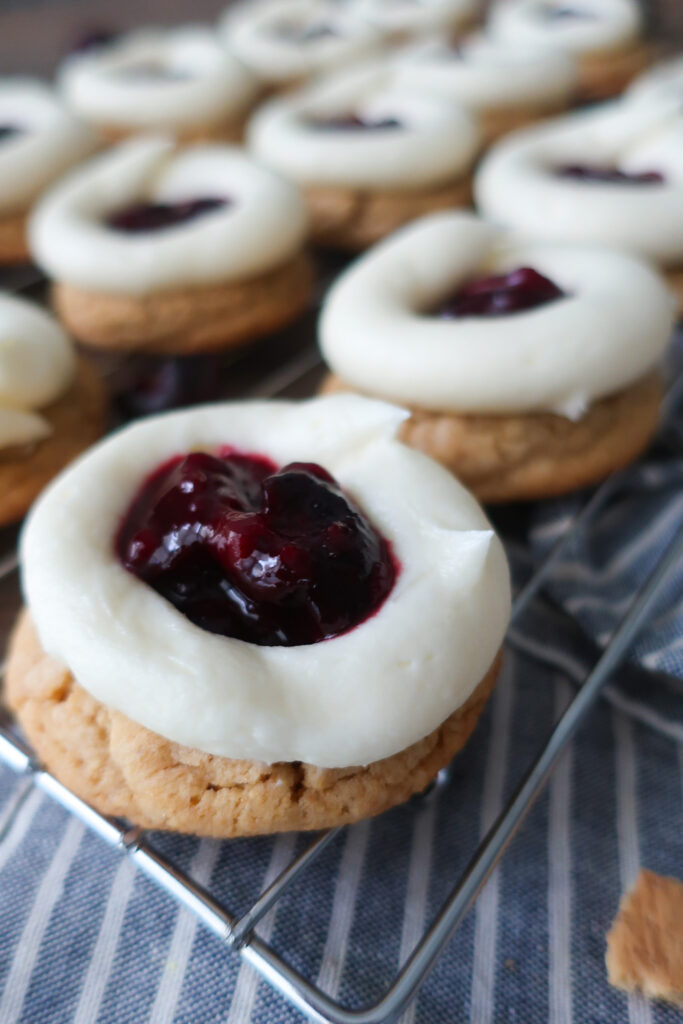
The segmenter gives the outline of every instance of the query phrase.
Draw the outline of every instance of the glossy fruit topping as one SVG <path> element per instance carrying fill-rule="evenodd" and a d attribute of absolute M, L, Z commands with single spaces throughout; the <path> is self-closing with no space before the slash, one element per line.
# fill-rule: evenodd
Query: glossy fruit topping
<path fill-rule="evenodd" d="M 321 117 L 309 116 L 306 120 L 307 126 L 315 130 L 324 131 L 340 131 L 347 132 L 370 131 L 380 131 L 397 129 L 402 127 L 402 122 L 393 117 L 378 118 L 364 117 L 355 113 L 350 113 L 329 117 Z"/>
<path fill-rule="evenodd" d="M 172 203 L 152 202 L 148 203 L 142 202 L 132 204 L 109 215 L 106 219 L 107 226 L 116 231 L 135 234 L 156 231 L 174 227 L 188 222 L 230 205 L 230 201 L 224 198 L 207 197 Z"/>
<path fill-rule="evenodd" d="M 23 129 L 17 125 L 9 124 L 0 124 L 0 142 L 5 141 L 18 135 L 23 133 Z"/>
<path fill-rule="evenodd" d="M 336 37 L 338 33 L 335 27 L 325 22 L 318 22 L 307 24 L 301 24 L 294 22 L 282 22 L 274 27 L 274 34 L 281 39 L 296 44 L 304 44 L 318 41 L 322 39 Z"/>
<path fill-rule="evenodd" d="M 558 177 L 590 182 L 636 185 L 655 185 L 663 183 L 666 179 L 659 171 L 650 171 L 631 173 L 612 167 L 604 167 L 588 165 L 576 164 L 559 167 L 555 172 Z"/>
<path fill-rule="evenodd" d="M 93 52 L 105 48 L 120 37 L 120 33 L 114 30 L 103 27 L 92 27 L 83 31 L 74 41 L 70 49 L 70 53 L 82 53 Z"/>
<path fill-rule="evenodd" d="M 565 293 L 548 278 L 529 267 L 521 267 L 504 274 L 474 279 L 465 284 L 455 295 L 447 299 L 432 311 L 432 315 L 446 319 L 479 316 L 499 316 L 533 309 L 564 297 Z"/>
<path fill-rule="evenodd" d="M 344 633 L 376 612 L 393 587 L 397 570 L 387 542 L 378 534 L 362 511 L 323 468 L 315 464 L 292 463 L 279 470 L 269 459 L 225 449 L 219 457 L 199 451 L 173 459 L 158 469 L 144 484 L 128 510 L 114 545 L 124 567 L 145 582 L 197 625 L 209 631 L 263 646 L 309 645 Z"/>
<path fill-rule="evenodd" d="M 574 7 L 570 5 L 551 4 L 547 4 L 540 10 L 544 19 L 552 21 L 557 20 L 594 20 L 598 17 L 594 12 L 586 8 Z"/>

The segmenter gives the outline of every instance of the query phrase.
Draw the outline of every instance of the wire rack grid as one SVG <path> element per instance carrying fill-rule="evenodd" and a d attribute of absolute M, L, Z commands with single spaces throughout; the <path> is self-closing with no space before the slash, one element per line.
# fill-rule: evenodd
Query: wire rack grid
<path fill-rule="evenodd" d="M 563 750 L 600 696 L 604 684 L 624 658 L 640 629 L 645 625 L 672 574 L 683 559 L 683 533 L 681 529 L 632 602 L 614 635 L 549 735 L 500 814 L 479 845 L 436 916 L 383 995 L 371 1005 L 359 1008 L 345 1007 L 310 981 L 258 934 L 258 923 L 342 830 L 334 828 L 317 836 L 277 877 L 241 917 L 234 914 L 150 843 L 147 833 L 120 820 L 104 817 L 77 797 L 39 765 L 31 749 L 19 735 L 9 713 L 0 706 L 0 761 L 27 779 L 2 832 L 6 835 L 31 789 L 36 786 L 79 819 L 110 846 L 117 847 L 178 904 L 190 911 L 232 952 L 240 955 L 274 988 L 311 1019 L 336 1024 L 377 1024 L 396 1019 L 410 1002 L 463 919 L 541 791 Z M 567 526 L 548 555 L 513 600 L 512 621 L 518 627 L 526 609 L 551 578 L 554 566 L 581 534 L 586 534 L 623 477 L 619 472 L 604 482 Z M 277 397 L 300 391 L 311 374 L 320 370 L 320 359 L 314 344 L 309 344 L 246 390 L 251 397 Z M 0 584 L 11 580 L 19 566 L 15 549 L 0 557 Z M 667 404 L 670 409 L 683 391 L 683 370 L 669 387 Z M 33 291 L 41 286 L 32 278 L 16 282 L 17 291 Z M 437 787 L 445 782 L 447 768 L 434 783 Z"/>

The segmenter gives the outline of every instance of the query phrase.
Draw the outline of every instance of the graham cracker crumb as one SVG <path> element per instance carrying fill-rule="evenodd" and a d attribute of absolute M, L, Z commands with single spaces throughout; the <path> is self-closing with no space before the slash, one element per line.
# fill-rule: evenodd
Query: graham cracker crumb
<path fill-rule="evenodd" d="M 683 1007 L 683 883 L 673 878 L 661 876 L 642 869 L 633 887 L 622 899 L 617 917 L 607 937 L 606 961 L 610 984 L 628 991 L 641 990 L 647 997 L 663 999 Z"/>

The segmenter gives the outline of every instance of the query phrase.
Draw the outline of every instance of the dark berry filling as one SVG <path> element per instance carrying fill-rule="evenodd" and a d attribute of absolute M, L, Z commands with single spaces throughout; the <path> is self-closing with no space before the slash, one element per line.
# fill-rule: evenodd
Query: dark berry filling
<path fill-rule="evenodd" d="M 522 267 L 505 274 L 475 279 L 467 283 L 453 296 L 447 299 L 432 311 L 432 315 L 446 319 L 477 316 L 498 316 L 532 309 L 564 297 L 565 293 L 548 278 L 529 267 Z"/>
<path fill-rule="evenodd" d="M 663 174 L 657 171 L 650 171 L 631 173 L 611 167 L 605 167 L 578 164 L 559 167 L 556 171 L 557 177 L 589 182 L 640 185 L 655 185 L 664 183 L 665 179 Z"/>
<path fill-rule="evenodd" d="M 17 125 L 9 124 L 0 124 L 0 142 L 5 141 L 18 135 L 23 133 L 23 129 Z"/>
<path fill-rule="evenodd" d="M 275 26 L 275 34 L 283 40 L 296 44 L 304 44 L 337 36 L 338 32 L 332 25 L 322 22 L 305 25 L 287 22 Z"/>
<path fill-rule="evenodd" d="M 306 120 L 308 127 L 321 131 L 342 131 L 349 132 L 364 131 L 391 130 L 401 128 L 402 124 L 399 120 L 393 117 L 377 118 L 364 117 L 355 113 L 350 113 L 326 118 L 310 116 Z"/>
<path fill-rule="evenodd" d="M 360 509 L 325 470 L 316 464 L 292 463 L 279 470 L 268 458 L 226 450 L 218 457 L 200 451 L 177 457 L 160 467 L 144 484 L 128 510 L 115 542 L 116 552 L 124 567 L 159 593 L 196 624 L 208 631 L 265 646 L 310 645 L 346 632 L 376 612 L 394 586 L 397 570 L 388 543 L 379 535 Z"/>
<path fill-rule="evenodd" d="M 147 202 L 139 202 L 114 212 L 106 218 L 106 225 L 116 231 L 135 234 L 171 228 L 209 214 L 230 204 L 230 200 L 223 198 L 207 197 L 174 203 Z"/>
<path fill-rule="evenodd" d="M 167 65 L 161 62 L 148 61 L 130 65 L 115 72 L 115 77 L 136 82 L 155 82 L 162 83 L 187 80 L 192 77 L 187 71 Z"/>
<path fill-rule="evenodd" d="M 597 16 L 593 11 L 583 8 L 576 8 L 568 5 L 564 6 L 548 4 L 542 10 L 543 17 L 547 20 L 551 21 L 560 20 L 595 20 Z"/>
<path fill-rule="evenodd" d="M 119 38 L 120 33 L 116 31 L 102 27 L 93 27 L 82 32 L 74 41 L 70 49 L 70 53 L 84 53 L 97 51 L 106 47 Z"/>

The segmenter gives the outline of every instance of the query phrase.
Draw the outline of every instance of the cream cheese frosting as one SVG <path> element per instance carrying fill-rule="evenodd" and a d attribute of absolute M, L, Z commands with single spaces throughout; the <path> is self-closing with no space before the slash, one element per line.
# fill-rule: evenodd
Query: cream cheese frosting
<path fill-rule="evenodd" d="M 398 85 L 409 89 L 430 91 L 448 100 L 454 100 L 475 111 L 532 107 L 542 110 L 556 107 L 570 98 L 576 85 L 576 66 L 571 56 L 563 51 L 532 45 L 514 46 L 478 32 L 457 42 L 457 47 L 441 36 L 419 41 L 402 49 L 396 57 L 395 80 Z"/>
<path fill-rule="evenodd" d="M 0 125 L 17 129 L 16 133 L 0 142 L 0 217 L 26 210 L 40 193 L 66 170 L 94 149 L 95 139 L 90 130 L 65 108 L 54 92 L 46 85 L 33 78 L 0 78 Z"/>
<path fill-rule="evenodd" d="M 453 101 L 393 86 L 391 69 L 383 62 L 340 73 L 308 89 L 264 104 L 250 121 L 247 133 L 249 147 L 254 154 L 300 184 L 349 186 L 359 188 L 393 189 L 431 187 L 465 174 L 475 158 L 479 145 L 479 131 L 473 116 Z M 396 129 L 359 131 L 321 130 L 308 122 L 312 118 L 335 118 L 349 113 L 370 119 L 395 118 L 401 123 Z"/>
<path fill-rule="evenodd" d="M 512 44 L 536 44 L 557 46 L 578 54 L 623 49 L 639 37 L 642 26 L 642 17 L 638 0 L 497 0 L 489 14 L 488 30 L 491 34 Z"/>
<path fill-rule="evenodd" d="M 136 129 L 180 130 L 217 122 L 242 113 L 254 99 L 258 88 L 256 80 L 250 71 L 224 47 L 210 30 L 195 24 L 167 30 L 143 30 L 129 34 L 93 53 L 75 54 L 66 59 L 59 72 L 58 81 L 64 99 L 77 114 L 97 125 Z"/>
<path fill-rule="evenodd" d="M 672 99 L 652 99 L 638 102 L 625 99 L 566 116 L 508 135 L 489 151 L 475 176 L 475 194 L 478 206 L 485 215 L 539 239 L 602 243 L 629 249 L 665 266 L 683 263 L 683 114 L 680 102 Z M 613 167 L 630 173 L 658 171 L 665 177 L 663 182 L 651 185 L 583 181 L 559 176 L 555 169 L 576 164 Z"/>
<path fill-rule="evenodd" d="M 318 0 L 260 0 L 260 2 L 233 5 L 227 9 L 220 25 L 221 32 L 228 46 L 265 82 L 284 83 L 294 80 L 300 81 L 345 64 L 372 56 L 381 49 L 381 34 L 367 23 L 351 15 L 347 6 L 333 2 L 323 3 Z"/>
<path fill-rule="evenodd" d="M 481 10 L 479 0 L 349 0 L 349 8 L 357 17 L 366 19 L 388 35 L 421 34 L 441 29 L 457 29 L 471 22 Z"/>
<path fill-rule="evenodd" d="M 92 696 L 171 740 L 217 755 L 267 762 L 299 760 L 324 767 L 360 765 L 389 756 L 428 734 L 468 698 L 491 664 L 504 636 L 510 603 L 508 573 L 502 547 L 474 499 L 441 466 L 397 441 L 396 434 L 407 413 L 395 407 L 354 396 L 336 396 L 299 403 L 255 402 L 209 406 L 147 419 L 114 435 L 83 456 L 49 487 L 32 511 L 22 541 L 23 588 L 44 649 L 65 665 Z M 317 644 L 291 647 L 265 647 L 205 632 L 121 566 L 114 553 L 114 538 L 123 515 L 145 477 L 175 453 L 217 449 L 226 444 L 264 454 L 281 465 L 293 460 L 318 462 L 333 474 L 392 545 L 401 567 L 395 586 L 376 614 L 347 633 Z"/>
<path fill-rule="evenodd" d="M 592 401 L 622 389 L 656 365 L 670 339 L 674 306 L 664 282 L 646 263 L 626 254 L 590 246 L 547 244 L 524 241 L 466 212 L 432 214 L 402 229 L 355 262 L 336 282 L 324 303 L 320 325 L 320 344 L 329 366 L 349 384 L 383 398 L 430 410 L 475 413 L 554 412 L 577 419 Z M 495 317 L 464 317 L 456 319 L 431 318 L 426 311 L 472 278 L 507 272 L 525 265 L 550 278 L 566 296 L 532 310 Z"/>
<path fill-rule="evenodd" d="M 22 299 L 7 293 L 0 292 L 0 450 L 34 443 L 43 439 L 51 433 L 51 425 L 38 411 L 61 396 L 71 384 L 75 370 L 75 357 L 73 347 L 68 337 L 56 321 L 45 311 Z"/>
<path fill-rule="evenodd" d="M 223 144 L 196 146 L 177 151 L 170 140 L 152 137 L 132 139 L 103 154 L 69 175 L 44 197 L 32 216 L 29 227 L 30 244 L 35 260 L 52 278 L 87 289 L 140 296 L 158 290 L 240 280 L 269 270 L 298 252 L 307 232 L 306 212 L 298 188 L 234 147 Z M 109 229 L 105 222 L 106 215 L 140 200 L 172 203 L 208 196 L 228 199 L 228 205 L 205 216 L 164 230 L 131 235 Z"/>
<path fill-rule="evenodd" d="M 655 99 L 678 101 L 683 106 L 683 56 L 679 56 L 673 59 L 661 62 L 635 79 L 628 88 L 625 95 L 629 99 L 643 101 Z"/>

